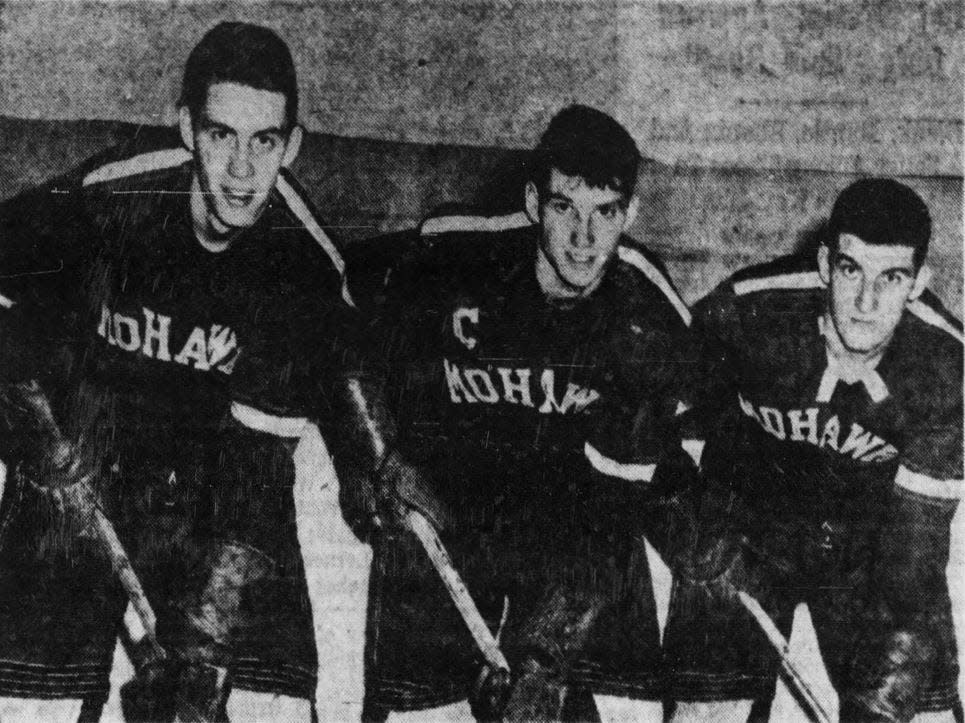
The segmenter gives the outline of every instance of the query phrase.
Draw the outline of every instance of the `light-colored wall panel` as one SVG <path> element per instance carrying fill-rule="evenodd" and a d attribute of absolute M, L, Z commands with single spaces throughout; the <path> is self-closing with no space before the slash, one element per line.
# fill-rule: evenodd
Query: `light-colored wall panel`
<path fill-rule="evenodd" d="M 218 18 L 241 18 L 271 25 L 290 42 L 299 65 L 304 92 L 303 115 L 308 128 L 342 135 L 425 142 L 530 147 L 551 114 L 566 102 L 581 101 L 607 108 L 627 124 L 647 154 L 669 163 L 777 168 L 806 168 L 864 173 L 962 175 L 963 5 L 959 0 L 828 2 L 821 0 L 634 0 L 386 0 L 247 2 L 69 2 L 65 0 L 21 0 L 0 4 L 0 114 L 28 118 L 97 118 L 156 123 L 171 123 L 181 68 L 189 49 Z"/>

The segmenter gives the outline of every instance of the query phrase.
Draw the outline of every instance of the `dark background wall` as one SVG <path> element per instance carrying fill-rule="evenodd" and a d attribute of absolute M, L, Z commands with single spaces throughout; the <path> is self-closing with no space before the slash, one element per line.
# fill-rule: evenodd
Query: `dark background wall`
<path fill-rule="evenodd" d="M 514 0 L 350 0 L 247 2 L 83 2 L 19 0 L 0 3 L 0 117 L 41 120 L 105 119 L 157 125 L 171 124 L 183 60 L 194 43 L 220 18 L 238 18 L 264 23 L 278 30 L 293 48 L 303 87 L 303 120 L 310 131 L 391 143 L 338 146 L 340 155 L 310 155 L 299 165 L 320 205 L 347 228 L 391 230 L 426 211 L 422 204 L 450 199 L 464 190 L 459 183 L 430 181 L 432 176 L 475 173 L 492 153 L 445 153 L 435 145 L 528 148 L 553 112 L 570 101 L 587 102 L 608 110 L 628 126 L 646 155 L 658 161 L 643 175 L 644 215 L 635 230 L 667 257 L 688 298 L 694 298 L 734 266 L 774 255 L 797 245 L 827 212 L 835 194 L 857 174 L 898 174 L 925 196 L 936 218 L 937 288 L 957 310 L 961 305 L 962 248 L 963 12 L 960 0 L 828 2 L 824 0 Z M 3 195 L 65 163 L 64 146 L 47 147 L 33 125 L 13 124 L 0 137 L 0 156 L 21 169 L 20 175 L 7 173 Z M 79 153 L 102 141 L 94 130 L 85 142 L 83 125 L 42 125 Z"/>

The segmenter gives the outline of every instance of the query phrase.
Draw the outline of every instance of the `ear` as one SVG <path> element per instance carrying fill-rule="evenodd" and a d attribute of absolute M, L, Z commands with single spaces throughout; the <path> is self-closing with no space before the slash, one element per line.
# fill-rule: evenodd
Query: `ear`
<path fill-rule="evenodd" d="M 830 250 L 827 245 L 821 243 L 818 248 L 817 253 L 818 270 L 821 280 L 825 286 L 829 286 L 831 273 L 830 270 Z"/>
<path fill-rule="evenodd" d="M 914 301 L 922 294 L 929 284 L 933 276 L 932 269 L 924 263 L 916 275 L 914 284 L 911 292 L 909 296 L 909 301 Z"/>
<path fill-rule="evenodd" d="M 182 141 L 186 148 L 193 152 L 195 150 L 193 132 L 193 125 L 190 112 L 186 105 L 179 108 L 179 128 Z"/>
<path fill-rule="evenodd" d="M 624 223 L 624 229 L 629 228 L 634 222 L 637 216 L 639 209 L 639 198 L 637 195 L 633 195 L 629 200 L 626 212 L 626 217 Z"/>
<path fill-rule="evenodd" d="M 539 194 L 536 184 L 532 181 L 528 181 L 525 190 L 525 208 L 527 216 L 533 224 L 540 224 L 539 203 Z"/>
<path fill-rule="evenodd" d="M 285 153 L 282 162 L 283 167 L 289 167 L 294 161 L 298 154 L 303 138 L 303 131 L 301 125 L 295 125 L 291 131 L 287 140 Z"/>

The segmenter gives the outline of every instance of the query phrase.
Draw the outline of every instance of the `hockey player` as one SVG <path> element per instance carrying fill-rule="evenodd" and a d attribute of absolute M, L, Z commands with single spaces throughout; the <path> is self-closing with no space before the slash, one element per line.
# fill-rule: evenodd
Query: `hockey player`
<path fill-rule="evenodd" d="M 35 449 L 21 405 L 5 405 L 8 476 L 3 500 L 0 559 L 0 689 L 8 715 L 17 698 L 57 699 L 31 714 L 47 720 L 74 720 L 84 699 L 91 718 L 106 696 L 110 662 L 124 601 L 106 563 L 87 542 L 57 529 L 50 481 L 94 483 L 158 614 L 158 635 L 170 654 L 166 666 L 150 667 L 126 694 L 128 714 L 151 717 L 223 715 L 227 669 L 235 687 L 272 694 L 288 719 L 308 719 L 316 682 L 316 650 L 294 521 L 291 460 L 271 446 L 272 467 L 239 461 L 239 439 L 255 448 L 267 445 L 259 433 L 298 439 L 291 424 L 276 423 L 249 403 L 265 380 L 250 350 L 271 351 L 269 368 L 291 382 L 298 414 L 317 399 L 294 391 L 312 388 L 309 378 L 344 358 L 342 347 L 354 322 L 342 278 L 343 263 L 287 168 L 298 152 L 303 132 L 297 123 L 298 94 L 293 60 L 284 42 L 268 29 L 243 23 L 223 23 L 208 32 L 188 57 L 179 107 L 179 131 L 184 145 L 138 154 L 111 154 L 52 184 L 25 192 L 0 208 L 0 340 L 6 389 L 43 387 L 71 444 L 62 454 L 24 465 Z M 243 530 L 231 494 L 244 493 L 249 525 Z"/>
<path fill-rule="evenodd" d="M 916 711 L 943 711 L 957 705 L 957 663 L 945 569 L 949 553 L 950 523 L 962 485 L 962 333 L 960 325 L 925 288 L 930 273 L 924 264 L 932 225 L 926 205 L 911 189 L 890 179 L 865 179 L 848 186 L 837 198 L 817 257 L 789 257 L 741 271 L 696 306 L 695 325 L 706 337 L 705 359 L 720 408 L 703 455 L 702 468 L 712 490 L 704 500 L 705 538 L 675 594 L 665 639 L 680 719 L 708 714 L 699 702 L 752 698 L 752 718 L 767 717 L 779 662 L 751 618 L 729 597 L 735 588 L 748 588 L 787 635 L 796 603 L 807 602 L 830 679 L 841 696 L 841 720 L 909 721 Z"/>
<path fill-rule="evenodd" d="M 660 700 L 659 636 L 645 556 L 633 553 L 659 465 L 687 467 L 668 444 L 678 402 L 679 359 L 687 357 L 689 313 L 654 255 L 625 235 L 640 202 L 635 193 L 639 154 L 628 132 L 606 114 L 584 106 L 571 106 L 554 117 L 536 148 L 524 196 L 526 212 L 502 217 L 445 216 L 428 219 L 421 228 L 422 247 L 391 276 L 383 318 L 385 353 L 397 374 L 388 396 L 400 417 L 399 447 L 417 460 L 451 514 L 442 537 L 490 629 L 502 627 L 501 642 L 512 668 L 515 686 L 505 711 L 480 676 L 481 658 L 463 622 L 412 534 L 385 526 L 375 545 L 375 571 L 370 601 L 371 649 L 367 699 L 371 716 L 438 707 L 470 698 L 476 715 L 521 720 L 596 716 L 590 692 Z"/>

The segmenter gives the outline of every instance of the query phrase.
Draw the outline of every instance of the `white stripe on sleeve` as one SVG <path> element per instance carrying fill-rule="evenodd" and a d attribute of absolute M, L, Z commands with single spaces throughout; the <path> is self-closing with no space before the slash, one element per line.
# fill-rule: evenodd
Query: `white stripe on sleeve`
<path fill-rule="evenodd" d="M 897 473 L 895 481 L 898 486 L 911 491 L 925 496 L 943 499 L 960 499 L 964 480 L 941 480 L 919 473 L 913 472 L 901 464 Z"/>
<path fill-rule="evenodd" d="M 652 478 L 656 468 L 656 464 L 622 463 L 607 457 L 594 448 L 590 443 L 586 441 L 584 449 L 585 455 L 592 466 L 598 471 L 609 476 L 629 481 L 638 481 L 649 482 Z"/>
<path fill-rule="evenodd" d="M 270 415 L 252 407 L 234 401 L 231 406 L 231 413 L 235 420 L 250 429 L 280 437 L 293 438 L 300 438 L 308 425 L 307 417 L 281 417 Z"/>

